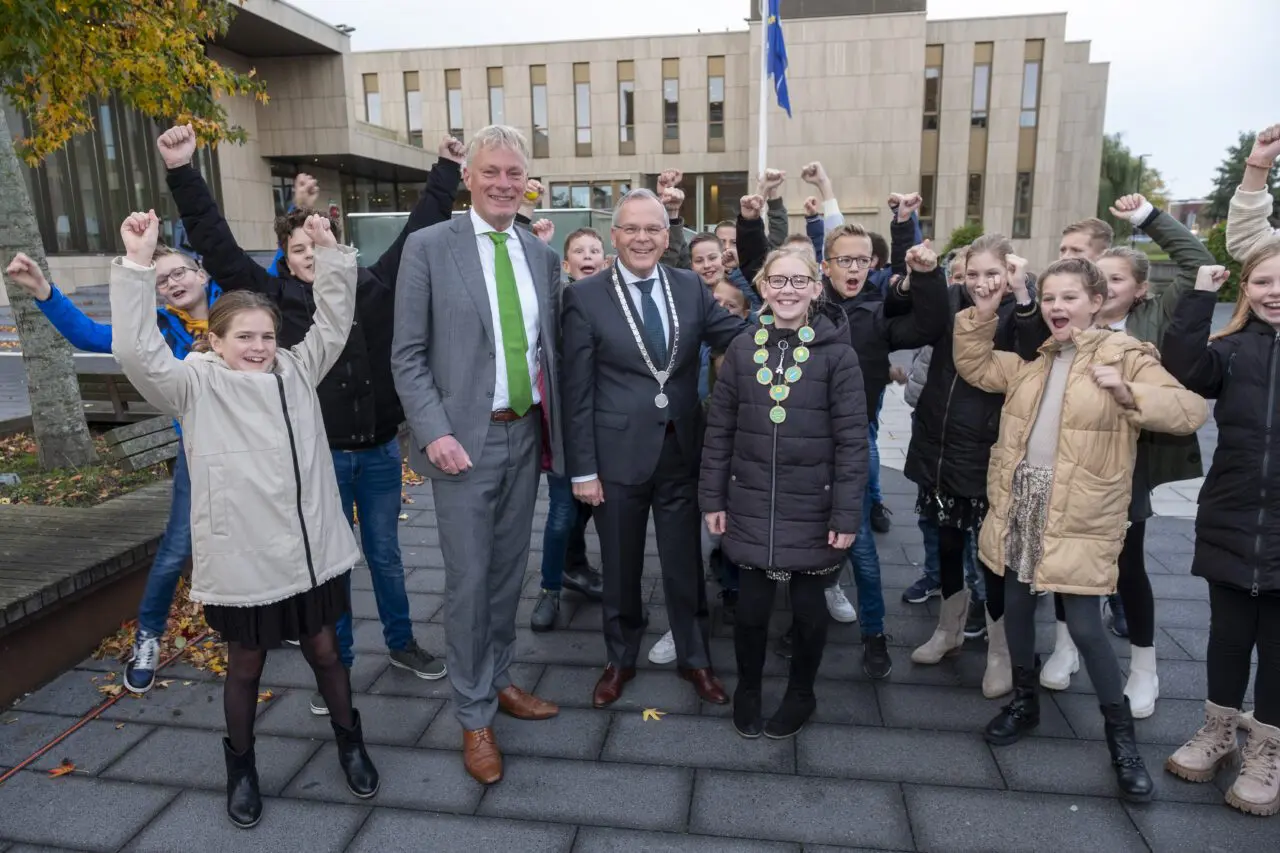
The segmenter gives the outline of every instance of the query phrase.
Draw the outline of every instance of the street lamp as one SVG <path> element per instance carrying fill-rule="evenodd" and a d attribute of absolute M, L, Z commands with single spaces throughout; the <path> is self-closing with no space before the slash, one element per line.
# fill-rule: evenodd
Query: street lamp
<path fill-rule="evenodd" d="M 1138 169 L 1137 180 L 1134 192 L 1138 194 L 1142 193 L 1144 175 L 1145 173 L 1145 160 L 1151 155 L 1147 154 L 1141 154 L 1138 158 Z M 1133 248 L 1135 241 L 1136 229 L 1131 225 L 1130 243 L 1130 247 Z"/>

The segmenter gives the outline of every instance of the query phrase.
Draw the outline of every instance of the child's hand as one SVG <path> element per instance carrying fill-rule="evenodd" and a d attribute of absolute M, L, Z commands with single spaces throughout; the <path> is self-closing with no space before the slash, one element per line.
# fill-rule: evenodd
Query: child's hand
<path fill-rule="evenodd" d="M 1029 263 L 1027 259 L 1012 253 L 1006 259 L 1006 263 L 1010 286 L 1018 304 L 1025 305 L 1031 301 L 1030 292 L 1028 286 L 1026 269 Z"/>
<path fill-rule="evenodd" d="M 535 236 L 545 244 L 549 244 L 554 236 L 555 230 L 554 221 L 543 218 L 532 223 L 531 228 Z"/>
<path fill-rule="evenodd" d="M 125 257 L 131 262 L 147 268 L 152 265 L 159 234 L 159 221 L 153 209 L 145 213 L 137 212 L 130 214 L 123 222 L 120 230 L 122 241 L 126 251 Z"/>
<path fill-rule="evenodd" d="M 897 384 L 902 385 L 907 383 L 908 379 L 908 372 L 901 367 L 896 365 L 891 365 L 889 373 L 890 379 Z"/>
<path fill-rule="evenodd" d="M 759 195 L 750 195 L 741 197 L 740 202 L 740 215 L 745 220 L 753 220 L 760 219 L 765 207 L 765 199 Z"/>
<path fill-rule="evenodd" d="M 51 294 L 51 288 L 38 265 L 33 260 L 23 253 L 18 253 L 6 269 L 6 273 L 15 283 L 36 300 L 43 301 L 47 300 Z"/>
<path fill-rule="evenodd" d="M 1105 365 L 1095 365 L 1092 369 L 1093 379 L 1099 387 L 1109 392 L 1120 405 L 1125 408 L 1136 408 L 1136 403 L 1128 386 L 1119 370 L 1113 366 Z"/>
<path fill-rule="evenodd" d="M 1217 265 L 1204 265 L 1199 268 L 1194 286 L 1194 290 L 1217 293 L 1230 277 L 1230 273 L 1225 266 Z"/>
<path fill-rule="evenodd" d="M 932 248 L 930 239 L 925 239 L 922 243 L 909 249 L 905 258 L 905 262 L 910 271 L 923 274 L 931 272 L 937 268 L 938 264 L 937 254 Z M 903 207 L 907 207 L 907 203 L 904 199 Z"/>
<path fill-rule="evenodd" d="M 310 210 L 315 208 L 319 198 L 320 190 L 317 179 L 307 173 L 301 173 L 295 176 L 293 198 L 294 208 Z"/>
<path fill-rule="evenodd" d="M 852 533 L 838 533 L 834 531 L 830 531 L 828 541 L 830 546 L 839 550 L 846 550 L 850 548 L 855 540 L 856 534 Z"/>
<path fill-rule="evenodd" d="M 804 202 L 804 208 L 806 216 L 817 216 L 821 211 L 821 205 L 817 198 L 813 196 L 808 196 Z"/>
<path fill-rule="evenodd" d="M 988 320 L 996 315 L 1005 291 L 1003 286 L 990 284 L 983 280 L 971 292 L 979 319 Z"/>
<path fill-rule="evenodd" d="M 328 218 L 317 214 L 309 215 L 304 223 L 303 230 L 312 240 L 316 247 L 336 248 L 337 242 L 331 228 L 331 224 Z"/>
<path fill-rule="evenodd" d="M 726 530 L 726 513 L 723 511 L 704 514 L 705 520 L 709 533 L 713 535 L 723 535 Z"/>

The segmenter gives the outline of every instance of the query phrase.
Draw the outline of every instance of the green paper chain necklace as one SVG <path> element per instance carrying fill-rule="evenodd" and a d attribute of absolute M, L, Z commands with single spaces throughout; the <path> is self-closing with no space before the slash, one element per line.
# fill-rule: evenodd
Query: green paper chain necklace
<path fill-rule="evenodd" d="M 776 368 L 772 369 L 767 365 L 769 354 L 767 347 L 770 337 L 770 326 L 774 325 L 774 316 L 765 314 L 760 317 L 761 328 L 754 334 L 754 341 L 759 347 L 753 355 L 754 363 L 761 365 L 756 374 L 756 379 L 762 386 L 768 386 L 768 394 L 774 405 L 769 412 L 769 419 L 775 424 L 782 424 L 786 419 L 787 415 L 782 403 L 789 397 L 791 385 L 799 381 L 804 373 L 800 366 L 809 360 L 810 354 L 807 344 L 812 343 L 815 337 L 812 327 L 806 324 L 798 330 L 797 335 L 801 343 L 791 354 L 794 364 L 787 368 L 785 364 L 790 346 L 786 339 L 777 341 L 779 360 Z M 776 382 L 775 377 L 781 377 L 782 383 Z"/>

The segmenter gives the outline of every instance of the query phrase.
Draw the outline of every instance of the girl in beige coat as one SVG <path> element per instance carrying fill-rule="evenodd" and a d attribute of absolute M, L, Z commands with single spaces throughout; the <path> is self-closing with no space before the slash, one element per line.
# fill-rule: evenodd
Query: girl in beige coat
<path fill-rule="evenodd" d="M 159 224 L 153 212 L 132 214 L 120 228 L 127 255 L 112 262 L 110 282 L 114 354 L 133 384 L 153 406 L 181 420 L 192 483 L 193 599 L 204 604 L 206 620 L 228 644 L 229 666 L 223 695 L 228 737 L 224 740 L 229 818 L 240 827 L 253 827 L 262 815 L 252 738 L 259 683 L 267 652 L 285 640 L 298 640 L 329 707 L 348 789 L 361 798 L 376 794 L 379 778 L 364 748 L 359 715 L 352 707 L 348 674 L 338 658 L 335 624 L 350 605 L 343 577 L 359 558 L 356 542 L 343 513 L 315 388 L 342 352 L 353 320 L 357 257 L 353 249 L 339 248 L 326 218 L 310 216 L 304 228 L 316 245 L 315 323 L 300 345 L 277 351 L 278 312 L 267 299 L 245 291 L 225 295 L 210 312 L 207 348 L 180 361 L 171 354 L 154 323 L 155 281 L 154 253 Z"/>
<path fill-rule="evenodd" d="M 986 728 L 985 739 L 996 745 L 1012 744 L 1039 723 L 1034 618 L 1038 591 L 1062 592 L 1067 624 L 1101 702 L 1107 739 L 1122 797 L 1136 801 L 1149 800 L 1153 789 L 1135 742 L 1133 722 L 1118 663 L 1103 627 L 1099 597 L 1115 591 L 1118 576 L 1117 559 L 1124 540 L 1138 433 L 1141 429 L 1178 434 L 1192 434 L 1208 417 L 1204 399 L 1184 389 L 1160 364 L 1154 346 L 1092 323 L 1107 296 L 1107 282 L 1087 259 L 1065 259 L 1050 266 L 1041 277 L 1041 312 L 1052 334 L 1035 361 L 1025 362 L 1013 353 L 995 351 L 992 343 L 1000 294 L 980 286 L 974 306 L 955 317 L 954 358 L 958 375 L 977 388 L 1006 395 L 997 442 L 991 453 L 987 485 L 990 510 L 979 537 L 982 562 L 1004 577 L 1006 636 L 1014 669 L 1015 697 Z"/>

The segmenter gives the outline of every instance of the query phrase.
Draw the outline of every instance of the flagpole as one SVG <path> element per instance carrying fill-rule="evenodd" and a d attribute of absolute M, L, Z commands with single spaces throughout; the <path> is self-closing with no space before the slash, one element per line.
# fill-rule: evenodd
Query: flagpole
<path fill-rule="evenodd" d="M 769 98 L 768 93 L 768 32 L 769 0 L 759 0 L 761 13 L 760 21 L 761 35 L 760 82 L 759 105 L 758 150 L 758 168 L 757 179 L 762 176 L 767 166 L 767 140 L 768 134 L 767 119 Z"/>

